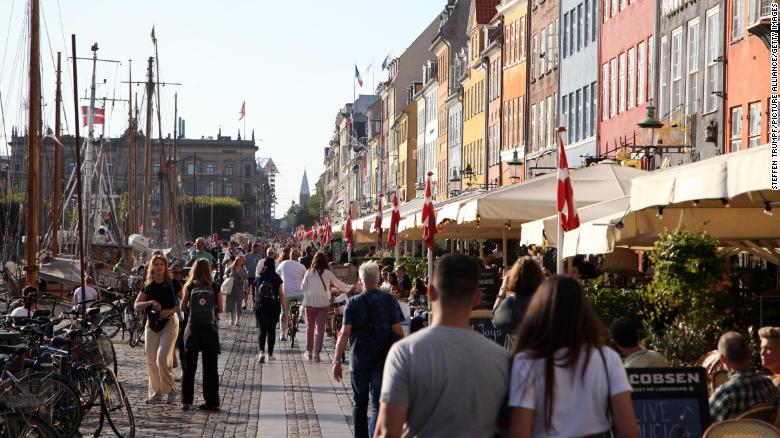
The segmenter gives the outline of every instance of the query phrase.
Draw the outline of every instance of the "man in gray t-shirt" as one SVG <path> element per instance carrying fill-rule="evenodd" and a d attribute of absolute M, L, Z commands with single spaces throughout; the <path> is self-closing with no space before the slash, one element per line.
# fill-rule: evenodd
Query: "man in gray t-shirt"
<path fill-rule="evenodd" d="M 469 322 L 472 308 L 480 302 L 479 267 L 474 259 L 456 254 L 450 254 L 441 258 L 435 267 L 434 288 L 430 293 L 433 312 L 432 326 L 394 344 L 389 353 L 385 365 L 380 399 L 381 403 L 376 432 L 379 436 L 472 437 L 492 437 L 496 434 L 499 411 L 506 400 L 509 381 L 509 355 L 503 348 L 471 329 Z"/>

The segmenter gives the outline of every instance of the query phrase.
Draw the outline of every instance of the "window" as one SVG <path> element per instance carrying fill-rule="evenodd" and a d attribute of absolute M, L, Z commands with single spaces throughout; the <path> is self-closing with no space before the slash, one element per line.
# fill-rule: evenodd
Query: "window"
<path fill-rule="evenodd" d="M 657 117 L 667 113 L 669 109 L 668 105 L 669 87 L 669 76 L 670 78 L 669 66 L 670 62 L 668 57 L 669 47 L 667 36 L 663 36 L 661 40 L 660 55 L 661 62 L 659 100 Z"/>
<path fill-rule="evenodd" d="M 609 106 L 606 104 L 609 100 L 609 64 L 605 62 L 602 66 L 601 82 L 602 84 L 602 120 L 606 121 L 609 117 Z"/>
<path fill-rule="evenodd" d="M 717 6 L 707 11 L 706 16 L 705 61 L 706 59 L 704 102 L 704 112 L 708 113 L 717 110 L 717 96 L 713 93 L 720 90 L 719 81 L 719 73 L 720 63 L 716 61 L 720 56 L 721 52 L 720 42 L 719 19 L 719 10 Z"/>
<path fill-rule="evenodd" d="M 503 116 L 503 125 L 505 129 L 502 130 L 503 145 L 510 145 L 508 128 L 507 130 L 506 127 L 509 126 L 509 102 L 503 102 L 502 108 Z"/>
<path fill-rule="evenodd" d="M 537 129 L 536 112 L 536 106 L 535 104 L 531 106 L 530 120 L 531 128 L 530 147 L 531 150 L 535 150 L 536 148 Z"/>
<path fill-rule="evenodd" d="M 213 182 L 206 185 L 206 195 L 208 196 L 212 196 L 214 195 L 213 191 L 213 187 L 214 183 Z"/>
<path fill-rule="evenodd" d="M 647 48 L 647 57 L 648 61 L 647 66 L 647 96 L 648 100 L 654 98 L 654 89 L 655 91 L 654 79 L 655 73 L 654 68 L 655 50 L 654 41 L 654 37 L 650 36 L 648 39 Z"/>
<path fill-rule="evenodd" d="M 583 5 L 581 4 L 577 6 L 578 27 L 577 30 L 577 48 L 578 52 L 583 46 L 583 38 L 584 28 L 583 21 L 584 23 Z"/>
<path fill-rule="evenodd" d="M 749 132 L 748 147 L 755 147 L 760 144 L 761 122 L 762 117 L 761 108 L 761 101 L 756 102 L 749 103 L 749 116 L 748 114 Z"/>
<path fill-rule="evenodd" d="M 590 85 L 591 109 L 590 130 L 589 134 L 591 137 L 595 135 L 595 131 L 597 119 L 597 85 L 595 81 Z"/>
<path fill-rule="evenodd" d="M 538 49 L 538 35 L 533 35 L 532 39 L 533 43 L 532 48 L 532 58 L 530 62 L 530 75 L 532 82 L 536 77 L 536 68 Z"/>
<path fill-rule="evenodd" d="M 607 0 L 603 2 L 604 6 L 603 11 L 604 11 L 603 22 L 605 22 L 606 23 L 610 17 L 610 7 L 607 3 L 608 0 Z"/>
<path fill-rule="evenodd" d="M 591 0 L 591 30 L 590 34 L 591 36 L 591 42 L 595 42 L 597 38 L 597 17 L 598 19 L 597 10 L 597 0 Z"/>
<path fill-rule="evenodd" d="M 686 114 L 693 114 L 698 113 L 698 84 L 699 62 L 699 18 L 690 21 L 688 25 L 688 46 L 687 79 L 686 83 L 687 87 L 686 92 Z"/>
<path fill-rule="evenodd" d="M 233 176 L 233 164 L 231 163 L 226 163 L 225 165 L 224 176 Z"/>
<path fill-rule="evenodd" d="M 567 128 L 567 132 L 571 132 L 571 126 L 569 122 L 568 103 L 568 95 L 563 95 L 561 104 L 562 114 L 562 125 Z"/>
<path fill-rule="evenodd" d="M 741 106 L 731 108 L 731 152 L 736 151 L 741 149 L 742 131 L 742 110 Z"/>
<path fill-rule="evenodd" d="M 160 171 L 160 165 L 159 163 L 155 163 L 154 165 L 153 163 L 153 175 L 159 175 Z"/>
<path fill-rule="evenodd" d="M 525 127 L 523 123 L 524 110 L 525 110 L 524 106 L 524 102 L 522 98 L 517 98 L 517 103 L 516 107 L 518 108 L 517 113 L 516 123 L 517 127 L 517 131 L 516 142 L 518 146 L 524 142 L 522 142 L 524 130 Z"/>
<path fill-rule="evenodd" d="M 614 117 L 617 113 L 617 59 L 613 58 L 610 62 L 610 117 Z"/>
<path fill-rule="evenodd" d="M 574 111 L 575 117 L 572 126 L 572 139 L 569 143 L 578 141 L 581 137 L 582 114 L 581 109 L 581 92 L 578 88 L 573 94 L 574 98 L 573 113 Z"/>
<path fill-rule="evenodd" d="M 569 120 L 569 125 L 567 128 L 567 142 L 570 144 L 575 141 L 575 135 L 577 119 L 576 109 L 575 102 L 575 95 L 573 92 L 568 95 L 570 119 Z"/>
<path fill-rule="evenodd" d="M 611 0 L 611 16 L 613 16 L 617 15 L 618 11 L 618 0 Z"/>
<path fill-rule="evenodd" d="M 520 58 L 520 48 L 524 43 L 520 38 L 519 22 L 515 20 L 514 24 L 513 39 L 513 59 L 514 63 L 519 62 Z"/>
<path fill-rule="evenodd" d="M 542 99 L 539 104 L 539 125 L 538 127 L 539 139 L 537 144 L 539 149 L 543 149 L 546 145 L 545 140 L 546 126 L 546 122 L 545 101 L 546 100 Z"/>
<path fill-rule="evenodd" d="M 732 31 L 731 38 L 733 42 L 743 37 L 744 29 L 744 4 L 743 0 L 733 0 L 732 21 Z"/>
<path fill-rule="evenodd" d="M 193 175 L 195 172 L 195 163 L 193 162 L 190 162 L 186 163 L 186 174 L 189 175 Z"/>
<path fill-rule="evenodd" d="M 619 5 L 621 11 L 625 9 L 627 7 L 628 3 L 628 1 L 626 0 L 620 0 Z"/>
<path fill-rule="evenodd" d="M 526 55 L 525 27 L 526 25 L 525 16 L 520 20 L 519 39 L 518 44 L 517 44 L 520 55 L 520 58 L 525 59 Z"/>
<path fill-rule="evenodd" d="M 582 138 L 588 137 L 589 133 L 589 125 L 590 119 L 589 115 L 590 111 L 589 86 L 586 85 L 582 90 L 583 108 L 583 121 L 582 123 L 583 127 L 582 134 Z"/>
<path fill-rule="evenodd" d="M 546 67 L 546 58 L 545 60 L 547 49 L 547 29 L 545 28 L 541 30 L 540 42 L 539 67 L 538 73 L 540 78 L 545 73 Z"/>
<path fill-rule="evenodd" d="M 547 139 L 545 143 L 545 147 L 550 146 L 553 142 L 553 131 L 555 123 L 555 106 L 553 103 L 553 96 L 547 96 Z"/>
<path fill-rule="evenodd" d="M 568 56 L 569 56 L 569 38 L 565 37 L 564 36 L 562 43 L 563 56 L 564 58 Z M 564 28 L 568 31 L 570 23 L 569 22 L 569 14 L 567 11 L 564 15 Z"/>
<path fill-rule="evenodd" d="M 645 65 L 646 47 L 646 43 L 643 41 L 638 44 L 637 59 L 637 69 L 636 92 L 636 104 L 641 106 L 644 102 L 645 92 Z"/>
<path fill-rule="evenodd" d="M 244 175 L 245 177 L 249 177 L 251 176 L 251 172 L 252 166 L 249 164 L 245 164 L 244 171 Z"/>
<path fill-rule="evenodd" d="M 206 166 L 206 174 L 209 175 L 214 175 L 215 167 L 214 163 L 207 163 Z"/>
<path fill-rule="evenodd" d="M 619 105 L 618 112 L 624 112 L 626 109 L 626 90 L 627 86 L 626 75 L 626 53 L 621 53 L 618 58 L 619 72 L 619 94 L 618 101 Z"/>
<path fill-rule="evenodd" d="M 590 9 L 589 0 L 585 0 L 584 5 L 584 10 L 583 8 L 584 13 L 583 42 L 583 46 L 587 46 L 590 41 L 590 29 L 589 22 L 593 20 L 590 16 Z"/>
<path fill-rule="evenodd" d="M 671 55 L 671 101 L 670 112 L 680 110 L 683 103 L 683 82 L 682 78 L 683 64 L 683 39 L 682 28 L 677 28 L 672 32 Z"/>
<path fill-rule="evenodd" d="M 627 67 L 628 71 L 627 75 L 627 108 L 632 108 L 635 106 L 636 86 L 636 70 L 635 63 L 636 65 L 635 51 L 636 49 L 632 47 L 628 50 L 627 55 L 628 56 L 627 63 Z"/>
<path fill-rule="evenodd" d="M 224 196 L 232 196 L 233 192 L 233 186 L 232 182 L 225 182 L 224 185 Z"/>
<path fill-rule="evenodd" d="M 578 9 L 574 8 L 571 12 L 572 14 L 571 18 L 572 22 L 571 27 L 570 42 L 571 40 L 570 53 L 572 54 L 576 53 L 579 49 L 578 44 L 582 42 L 578 37 L 579 26 Z"/>

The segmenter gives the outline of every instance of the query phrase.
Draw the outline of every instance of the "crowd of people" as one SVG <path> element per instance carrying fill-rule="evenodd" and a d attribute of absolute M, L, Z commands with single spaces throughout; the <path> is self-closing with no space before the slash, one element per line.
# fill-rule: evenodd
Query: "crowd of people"
<path fill-rule="evenodd" d="M 505 273 L 494 264 L 501 250 L 484 251 L 480 259 L 460 254 L 447 254 L 437 260 L 430 288 L 422 279 L 409 277 L 403 265 L 385 266 L 375 261 L 364 262 L 358 269 L 358 288 L 339 279 L 328 256 L 309 247 L 285 246 L 282 242 L 237 244 L 227 241 L 209 250 L 202 237 L 188 248 L 184 261 L 173 261 L 158 252 L 148 261 L 143 289 L 134 306 L 147 315 L 145 346 L 149 378 L 148 403 L 177 403 L 173 369 L 177 345 L 182 373 L 181 404 L 190 410 L 194 397 L 194 379 L 199 353 L 202 357 L 204 402 L 199 409 L 219 410 L 217 358 L 220 351 L 218 321 L 221 313 L 238 327 L 242 310 L 249 309 L 255 313 L 258 335 L 258 364 L 274 360 L 277 324 L 281 329 L 278 339 L 285 340 L 285 323 L 292 303 L 302 301 L 306 326 L 305 359 L 321 362 L 327 314 L 336 295 L 348 300 L 343 312 L 343 324 L 335 346 L 331 372 L 336 380 L 344 379 L 343 359 L 348 357 L 349 379 L 353 395 L 353 421 L 355 437 L 437 436 L 598 437 L 639 437 L 626 368 L 669 366 L 661 353 L 641 347 L 641 327 L 627 315 L 604 327 L 585 296 L 578 276 L 546 275 L 538 259 L 523 256 Z M 735 331 L 722 334 L 717 347 L 729 377 L 709 398 L 712 421 L 730 419 L 762 403 L 777 407 L 780 402 L 780 327 L 764 327 L 759 331 L 762 371 L 755 369 L 749 339 Z M 507 334 L 501 346 L 471 328 L 473 309 L 491 309 L 493 325 Z M 401 326 L 409 317 L 408 306 L 422 303 L 429 313 L 428 329 L 411 323 L 411 334 Z"/>

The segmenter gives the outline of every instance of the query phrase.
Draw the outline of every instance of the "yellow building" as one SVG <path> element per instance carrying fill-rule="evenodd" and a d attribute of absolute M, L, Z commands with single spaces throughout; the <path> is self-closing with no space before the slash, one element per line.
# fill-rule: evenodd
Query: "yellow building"
<path fill-rule="evenodd" d="M 399 142 L 398 157 L 399 168 L 398 173 L 399 195 L 399 202 L 405 202 L 415 198 L 416 194 L 416 171 L 417 161 L 415 156 L 415 152 L 417 148 L 417 106 L 415 100 L 410 98 L 422 88 L 420 83 L 413 83 L 408 89 L 404 103 L 405 106 L 395 125 L 397 132 Z"/>
<path fill-rule="evenodd" d="M 467 29 L 468 45 L 465 74 L 461 81 L 463 96 L 463 123 L 462 170 L 470 168 L 472 175 L 464 172 L 462 180 L 463 189 L 467 189 L 471 186 L 485 186 L 486 164 L 485 120 L 485 68 L 482 61 L 482 57 L 486 42 L 484 28 L 496 14 L 496 6 L 499 0 L 474 0 L 471 5 Z"/>
<path fill-rule="evenodd" d="M 511 159 L 513 152 L 517 151 L 519 159 L 524 162 L 524 147 L 525 111 L 524 104 L 526 96 L 526 57 L 527 1 L 521 0 L 502 0 L 498 7 L 498 12 L 503 15 L 503 38 L 502 55 L 503 61 L 502 94 L 502 122 L 501 161 L 505 163 Z M 517 177 L 524 175 L 521 167 L 501 174 L 501 186 L 520 181 Z"/>

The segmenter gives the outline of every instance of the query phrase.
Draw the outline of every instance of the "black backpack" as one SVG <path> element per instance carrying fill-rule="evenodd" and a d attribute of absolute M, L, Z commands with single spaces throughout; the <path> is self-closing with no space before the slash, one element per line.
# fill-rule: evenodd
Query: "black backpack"
<path fill-rule="evenodd" d="M 214 327 L 216 294 L 212 288 L 206 285 L 195 285 L 190 294 L 190 301 L 189 305 L 190 309 L 188 324 L 194 327 Z"/>
<path fill-rule="evenodd" d="M 258 308 L 265 306 L 270 306 L 279 303 L 279 296 L 277 291 L 273 284 L 269 281 L 262 281 L 260 285 L 259 290 L 257 294 L 257 300 L 260 306 L 254 306 Z"/>

